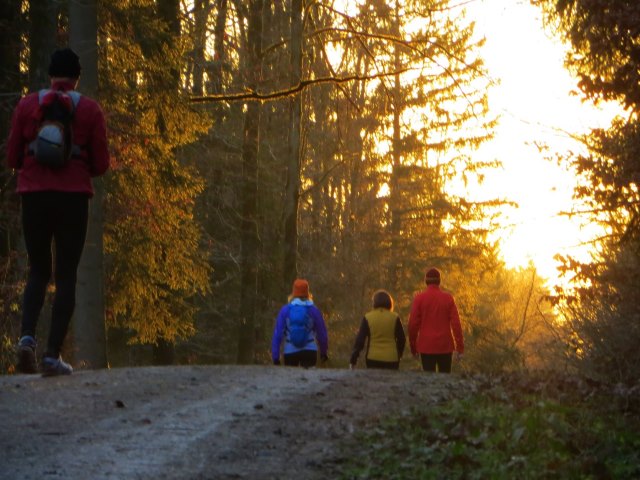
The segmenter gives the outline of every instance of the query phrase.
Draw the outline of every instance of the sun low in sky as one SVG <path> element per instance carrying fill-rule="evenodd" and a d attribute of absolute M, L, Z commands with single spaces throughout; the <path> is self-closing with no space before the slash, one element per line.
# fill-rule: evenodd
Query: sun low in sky
<path fill-rule="evenodd" d="M 574 96 L 577 82 L 563 66 L 565 47 L 544 30 L 539 10 L 526 1 L 479 0 L 466 4 L 468 18 L 476 20 L 476 33 L 487 38 L 483 53 L 489 75 L 501 83 L 489 92 L 490 109 L 501 116 L 495 138 L 483 146 L 477 154 L 486 159 L 499 159 L 504 167 L 487 175 L 485 181 L 470 193 L 479 198 L 504 198 L 515 201 L 520 207 L 505 214 L 504 226 L 499 233 L 504 259 L 509 267 L 527 266 L 531 261 L 537 267 L 539 274 L 549 279 L 549 285 L 559 284 L 554 256 L 559 253 L 588 258 L 588 242 L 601 232 L 596 225 L 582 225 L 578 219 L 571 219 L 561 213 L 573 211 L 572 193 L 577 180 L 574 173 L 548 159 L 554 152 L 581 151 L 582 147 L 570 134 L 586 133 L 591 128 L 606 126 L 619 110 L 613 106 L 598 109 Z"/>

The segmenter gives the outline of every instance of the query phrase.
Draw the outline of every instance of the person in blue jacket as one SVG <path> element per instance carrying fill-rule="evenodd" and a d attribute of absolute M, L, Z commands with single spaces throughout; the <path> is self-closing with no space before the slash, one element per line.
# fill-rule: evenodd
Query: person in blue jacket
<path fill-rule="evenodd" d="M 296 279 L 293 284 L 292 292 L 289 298 L 289 302 L 281 308 L 276 320 L 272 341 L 271 352 L 274 365 L 280 365 L 280 353 L 281 347 L 284 341 L 283 356 L 285 366 L 301 366 L 305 368 L 314 367 L 317 363 L 319 349 L 321 362 L 328 361 L 328 337 L 325 323 L 321 312 L 313 303 L 307 280 L 303 279 Z"/>

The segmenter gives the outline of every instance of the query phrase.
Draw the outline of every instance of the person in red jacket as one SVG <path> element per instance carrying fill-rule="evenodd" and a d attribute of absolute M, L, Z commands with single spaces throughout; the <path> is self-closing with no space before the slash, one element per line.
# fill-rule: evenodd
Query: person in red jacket
<path fill-rule="evenodd" d="M 42 372 L 44 376 L 72 374 L 72 367 L 61 359 L 60 352 L 75 306 L 77 270 L 85 241 L 88 219 L 89 200 L 93 193 L 91 177 L 102 175 L 108 170 L 110 164 L 104 115 L 98 103 L 92 99 L 74 92 L 80 76 L 81 68 L 78 55 L 69 48 L 54 51 L 49 65 L 50 89 L 32 93 L 22 98 L 13 113 L 11 129 L 7 143 L 7 158 L 9 167 L 18 170 L 17 191 L 21 196 L 23 233 L 29 261 L 29 272 L 24 292 L 20 342 L 17 349 L 17 370 L 23 373 L 37 373 L 36 328 L 53 268 L 52 245 L 55 245 L 55 290 L 48 341 L 42 360 Z M 71 135 L 73 146 L 71 156 L 63 166 L 54 168 L 36 161 L 34 146 L 43 114 L 43 106 L 59 100 L 73 111 L 71 122 Z"/>
<path fill-rule="evenodd" d="M 451 369 L 453 352 L 456 352 L 457 359 L 461 358 L 464 352 L 464 343 L 459 314 L 453 296 L 449 293 L 440 289 L 441 273 L 435 268 L 431 268 L 426 272 L 425 281 L 427 288 L 415 296 L 412 304 L 408 327 L 411 353 L 415 356 L 420 355 L 423 371 L 449 373 Z"/>

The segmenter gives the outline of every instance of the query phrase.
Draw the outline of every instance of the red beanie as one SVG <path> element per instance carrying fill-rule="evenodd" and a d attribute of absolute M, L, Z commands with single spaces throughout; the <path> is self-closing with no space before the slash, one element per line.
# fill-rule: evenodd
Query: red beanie
<path fill-rule="evenodd" d="M 293 284 L 292 293 L 292 297 L 309 297 L 309 285 L 306 279 L 296 279 Z"/>
<path fill-rule="evenodd" d="M 441 279 L 440 271 L 435 268 L 431 268 L 426 272 L 425 279 L 425 283 L 430 284 L 439 284 Z"/>

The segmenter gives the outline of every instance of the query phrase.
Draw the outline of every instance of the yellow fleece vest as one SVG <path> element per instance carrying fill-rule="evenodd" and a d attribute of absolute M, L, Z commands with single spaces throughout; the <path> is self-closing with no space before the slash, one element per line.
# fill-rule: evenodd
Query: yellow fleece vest
<path fill-rule="evenodd" d="M 365 317 L 368 323 L 370 332 L 369 345 L 368 352 L 366 358 L 372 360 L 390 362 L 395 362 L 399 361 L 395 336 L 396 323 L 398 315 L 392 311 L 382 308 L 378 308 L 367 313 Z"/>

